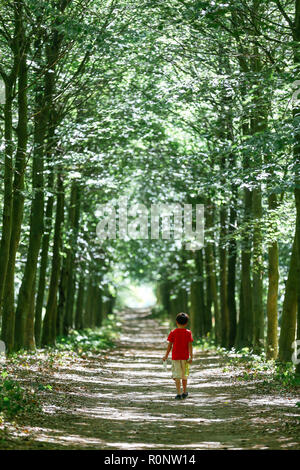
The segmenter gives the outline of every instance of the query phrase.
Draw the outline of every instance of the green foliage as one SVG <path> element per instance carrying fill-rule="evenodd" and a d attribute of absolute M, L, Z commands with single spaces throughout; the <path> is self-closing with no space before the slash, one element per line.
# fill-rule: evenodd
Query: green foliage
<path fill-rule="evenodd" d="M 40 406 L 37 395 L 37 391 L 33 388 L 26 388 L 21 385 L 17 381 L 10 378 L 8 373 L 5 371 L 0 374 L 0 413 L 2 413 L 5 418 L 11 419 L 22 413 L 29 413 L 34 410 L 40 409 Z"/>
<path fill-rule="evenodd" d="M 91 353 L 96 353 L 114 347 L 115 341 L 118 337 L 120 329 L 120 324 L 115 315 L 109 315 L 103 322 L 103 327 L 92 329 L 88 328 L 80 331 L 72 330 L 67 337 L 59 337 L 57 341 L 56 348 L 60 351 L 74 351 L 80 354 Z"/>
<path fill-rule="evenodd" d="M 254 354 L 250 348 L 244 348 L 239 351 L 232 350 L 230 351 L 223 350 L 223 358 L 228 366 L 237 367 L 235 366 L 242 367 L 243 372 L 241 374 L 237 379 L 248 381 L 261 379 L 264 385 L 281 389 L 291 390 L 300 387 L 300 377 L 296 373 L 296 367 L 292 362 L 284 364 L 271 360 L 267 360 L 265 352 L 258 354 Z"/>
<path fill-rule="evenodd" d="M 197 339 L 193 342 L 193 347 L 202 351 L 211 350 L 215 350 L 220 352 L 223 349 L 221 348 L 216 346 L 214 340 L 214 339 L 209 332 L 207 335 Z"/>
<path fill-rule="evenodd" d="M 284 364 L 279 364 L 275 366 L 274 381 L 279 383 L 283 385 L 285 387 L 300 387 L 300 379 L 299 375 L 296 374 L 295 369 L 295 365 L 292 363 L 288 363 Z"/>
<path fill-rule="evenodd" d="M 277 3 L 236 1 L 224 3 L 194 0 L 190 2 L 146 0 L 136 2 L 132 0 L 65 2 L 45 2 L 41 0 L 27 0 L 19 4 L 24 7 L 24 28 L 28 42 L 28 122 L 29 139 L 25 154 L 28 163 L 24 190 L 15 193 L 24 195 L 24 213 L 20 244 L 15 269 L 17 288 L 22 280 L 32 219 L 33 195 L 29 169 L 33 163 L 30 149 L 40 147 L 34 140 L 35 95 L 42 89 L 45 71 L 53 75 L 54 94 L 50 114 L 58 117 L 53 130 L 55 139 L 44 169 L 45 203 L 56 191 L 46 179 L 54 168 L 54 180 L 59 168 L 63 176 L 66 202 L 74 179 L 82 186 L 82 198 L 78 238 L 69 237 L 67 202 L 65 208 L 66 216 L 61 235 L 61 257 L 68 260 L 68 252 L 74 254 L 76 287 L 81 273 L 95 278 L 102 295 L 108 285 L 122 278 L 155 283 L 165 279 L 171 282 L 171 299 L 181 289 L 187 292 L 198 274 L 190 253 L 186 252 L 182 243 L 171 240 L 134 240 L 108 239 L 99 246 L 96 235 L 97 205 L 112 202 L 120 195 L 127 195 L 130 207 L 139 202 L 149 206 L 155 203 L 209 203 L 212 208 L 212 226 L 205 231 L 205 243 L 211 242 L 215 253 L 215 269 L 218 278 L 220 270 L 219 248 L 227 248 L 232 241 L 236 241 L 237 255 L 236 273 L 237 289 L 241 277 L 240 260 L 245 238 L 253 238 L 254 222 L 244 218 L 244 190 L 262 189 L 262 218 L 256 226 L 261 232 L 264 280 L 264 303 L 267 297 L 268 245 L 278 240 L 280 280 L 278 302 L 281 310 L 295 223 L 294 189 L 297 169 L 293 158 L 294 120 L 291 101 L 293 79 L 298 78 L 293 62 L 293 38 Z M 94 333 L 90 330 L 72 331 L 68 339 L 59 338 L 57 349 L 85 351 L 111 347 L 114 338 L 108 327 Z M 12 50 L 15 21 L 13 3 L 1 2 L 1 21 L 5 28 L 0 37 L 3 62 L 1 72 L 4 77 L 9 73 L 16 53 Z M 61 47 L 57 58 L 48 71 L 46 50 L 59 43 Z M 220 208 L 226 212 L 226 234 L 220 236 Z M 51 247 L 53 242 L 54 210 L 48 221 Z M 213 347 L 213 339 L 209 337 L 199 342 L 199 348 Z M 18 119 L 17 96 L 15 92 L 13 100 L 14 122 Z M 268 197 L 276 194 L 276 208 L 269 208 Z M 284 6 L 287 17 L 293 17 L 292 6 L 288 2 Z M 264 127 L 250 128 L 258 116 Z M 232 225 L 227 216 L 233 209 L 237 215 Z M 7 181 L 3 165 L 0 170 L 3 181 Z M 13 148 L 17 145 L 17 135 L 13 133 Z M 1 210 L 5 208 L 5 198 L 0 199 Z M 247 351 L 240 351 L 241 357 L 247 360 Z M 209 279 L 204 271 L 204 283 Z M 0 150 L 5 154 L 5 144 Z M 255 262 L 250 267 L 255 272 Z"/>

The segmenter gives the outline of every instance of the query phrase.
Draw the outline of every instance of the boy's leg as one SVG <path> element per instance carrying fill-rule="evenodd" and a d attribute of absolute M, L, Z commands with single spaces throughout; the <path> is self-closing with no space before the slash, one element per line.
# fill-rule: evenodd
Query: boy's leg
<path fill-rule="evenodd" d="M 182 379 L 183 393 L 182 397 L 185 398 L 188 396 L 187 389 L 187 381 L 189 373 L 189 368 L 187 365 L 187 361 L 181 361 L 183 362 L 182 373 Z"/>
<path fill-rule="evenodd" d="M 179 360 L 172 360 L 172 373 L 173 379 L 175 382 L 177 391 L 177 395 L 181 395 L 181 363 L 180 365 L 181 361 Z"/>
<path fill-rule="evenodd" d="M 174 379 L 176 384 L 177 394 L 180 395 L 181 395 L 181 380 L 179 379 Z"/>

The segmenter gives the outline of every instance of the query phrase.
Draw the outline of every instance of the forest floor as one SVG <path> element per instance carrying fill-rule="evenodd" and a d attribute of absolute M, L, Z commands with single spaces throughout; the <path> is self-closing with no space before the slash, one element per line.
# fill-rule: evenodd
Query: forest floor
<path fill-rule="evenodd" d="M 122 330 L 115 348 L 102 354 L 87 357 L 71 356 L 68 361 L 54 361 L 51 367 L 25 367 L 22 376 L 24 383 L 46 383 L 52 385 L 52 390 L 42 391 L 42 408 L 32 412 L 18 424 L 6 425 L 0 440 L 0 449 L 80 449 L 131 450 L 148 449 L 152 450 L 243 449 L 300 449 L 299 410 L 296 404 L 299 400 L 299 393 L 266 388 L 263 380 L 238 381 L 241 371 L 238 366 L 226 369 L 223 357 L 212 351 L 196 351 L 191 369 L 188 387 L 189 395 L 187 399 L 179 401 L 174 400 L 176 392 L 170 369 L 170 359 L 167 372 L 162 365 L 162 357 L 165 351 L 168 328 L 150 317 L 148 310 L 128 310 L 124 312 L 125 317 L 122 321 Z"/>

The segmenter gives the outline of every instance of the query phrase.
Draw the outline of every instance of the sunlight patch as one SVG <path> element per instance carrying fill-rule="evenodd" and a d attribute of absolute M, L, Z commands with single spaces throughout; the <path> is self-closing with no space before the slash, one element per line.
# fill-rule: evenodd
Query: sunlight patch
<path fill-rule="evenodd" d="M 136 285 L 129 282 L 125 284 L 127 285 L 123 285 L 119 292 L 118 297 L 119 297 L 119 301 L 127 307 L 132 308 L 147 308 L 152 306 L 156 304 L 156 299 L 152 285 L 146 284 Z"/>

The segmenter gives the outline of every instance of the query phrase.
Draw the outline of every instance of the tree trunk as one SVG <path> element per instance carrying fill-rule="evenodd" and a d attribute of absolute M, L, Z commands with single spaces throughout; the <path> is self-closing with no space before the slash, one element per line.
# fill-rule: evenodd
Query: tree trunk
<path fill-rule="evenodd" d="M 260 188 L 254 188 L 252 196 L 253 224 L 254 224 L 253 231 L 253 262 L 252 267 L 253 285 L 252 294 L 253 316 L 253 344 L 255 352 L 259 352 L 264 349 L 264 323 L 263 300 L 263 261 L 261 224 L 262 212 L 262 197 Z"/>
<path fill-rule="evenodd" d="M 46 276 L 48 260 L 48 256 L 50 236 L 52 225 L 52 219 L 54 199 L 54 195 L 50 194 L 47 201 L 45 213 L 45 225 L 43 237 L 42 241 L 41 256 L 39 274 L 39 278 L 37 296 L 35 310 L 35 341 L 38 348 L 41 344 L 42 324 L 42 311 L 44 303 L 45 290 L 46 282 Z M 54 182 L 54 172 L 53 167 L 54 166 L 50 165 L 49 170 L 48 182 L 47 187 L 49 193 L 53 192 L 54 190 L 53 186 Z"/>
<path fill-rule="evenodd" d="M 93 286 L 92 279 L 92 275 L 90 274 L 85 298 L 84 317 L 84 327 L 87 328 L 91 328 L 93 319 L 92 318 L 92 294 Z"/>
<path fill-rule="evenodd" d="M 12 110 L 14 87 L 18 77 L 20 61 L 21 56 L 18 52 L 19 43 L 22 33 L 22 13 L 16 3 L 14 13 L 14 23 L 15 25 L 13 38 L 11 43 L 11 47 L 14 57 L 12 68 L 8 76 L 1 68 L 1 74 L 5 84 L 4 126 L 5 151 L 4 164 L 4 189 L 3 212 L 3 216 L 2 233 L 0 249 L 0 316 L 2 311 L 3 294 L 10 252 L 10 246 L 13 217 L 12 213 L 13 209 L 13 147 L 12 124 Z M 3 332 L 4 336 L 6 336 L 6 332 Z"/>
<path fill-rule="evenodd" d="M 69 257 L 65 255 L 62 260 L 62 266 L 60 272 L 59 278 L 58 293 L 58 302 L 57 309 L 56 326 L 58 335 L 61 336 L 65 334 L 64 329 L 64 324 L 63 326 L 65 312 L 66 294 L 68 274 L 68 267 Z"/>
<path fill-rule="evenodd" d="M 279 360 L 282 362 L 291 362 L 293 353 L 292 344 L 294 342 L 296 334 L 297 297 L 297 263 L 296 240 L 296 235 L 295 235 L 290 262 L 288 277 L 286 284 L 280 328 L 279 347 Z"/>
<path fill-rule="evenodd" d="M 8 264 L 12 225 L 13 192 L 13 152 L 12 129 L 12 89 L 15 81 L 15 77 L 8 77 L 5 83 L 5 91 L 6 99 L 4 109 L 4 122 L 5 130 L 4 128 L 5 147 L 4 170 L 4 187 L 3 210 L 3 216 L 2 233 L 0 249 L 0 264 L 1 268 L 0 273 L 0 315 L 1 317 L 3 291 L 4 287 Z"/>
<path fill-rule="evenodd" d="M 56 336 L 56 326 L 57 304 L 57 294 L 61 260 L 61 256 L 60 252 L 61 248 L 61 229 L 64 217 L 64 191 L 62 174 L 59 172 L 57 176 L 57 194 L 56 213 L 54 233 L 54 239 L 51 272 L 50 284 L 47 303 L 45 316 L 43 324 L 42 341 L 42 345 L 54 345 Z"/>
<path fill-rule="evenodd" d="M 69 243 L 71 248 L 69 254 L 70 259 L 69 264 L 69 269 L 66 290 L 66 307 L 65 312 L 64 331 L 65 333 L 69 331 L 69 329 L 73 327 L 74 319 L 73 313 L 74 311 L 75 277 L 75 258 L 77 250 L 77 243 L 79 227 L 80 209 L 80 191 L 79 182 L 74 181 L 72 187 L 71 196 L 70 219 L 70 239 Z"/>
<path fill-rule="evenodd" d="M 261 222 L 262 218 L 262 194 L 261 185 L 256 181 L 256 186 L 253 190 L 252 199 L 253 231 L 253 263 L 252 267 L 253 275 L 253 289 L 252 293 L 253 315 L 253 343 L 255 351 L 259 352 L 264 349 L 264 322 L 263 299 L 263 255 Z M 260 82 L 255 79 L 254 83 L 256 87 L 253 99 L 253 103 L 250 130 L 252 135 L 267 131 L 267 119 L 268 119 L 266 98 L 262 94 L 262 86 Z M 253 51 L 251 62 L 252 70 L 256 77 L 262 70 L 259 48 L 255 44 Z M 258 150 L 252 162 L 256 162 L 256 167 L 261 169 L 262 161 L 262 151 Z M 259 9 L 260 5 L 259 0 L 254 0 L 253 5 L 254 13 Z M 256 35 L 259 28 L 255 14 L 253 16 L 253 23 L 256 28 L 254 35 Z"/>
<path fill-rule="evenodd" d="M 278 270 L 278 244 L 276 240 L 268 246 L 268 278 L 269 282 L 267 300 L 267 340 L 266 349 L 267 359 L 276 359 L 278 352 L 278 297 L 279 271 Z M 276 209 L 277 205 L 277 201 L 276 194 L 270 194 L 268 199 L 269 203 L 269 209 L 272 210 Z"/>
<path fill-rule="evenodd" d="M 220 237 L 219 246 L 220 268 L 220 289 L 221 311 L 221 347 L 227 348 L 229 344 L 229 314 L 227 292 L 227 250 L 224 245 L 227 232 L 226 227 L 226 223 L 227 213 L 226 209 L 223 205 L 220 209 Z"/>
<path fill-rule="evenodd" d="M 99 285 L 95 286 L 95 323 L 96 327 L 101 327 L 103 318 L 102 317 L 102 292 L 99 286 L 97 286 Z M 111 309 L 109 307 L 109 313 L 111 313 Z"/>
<path fill-rule="evenodd" d="M 191 305 L 190 312 L 190 328 L 195 338 L 200 338 L 203 334 L 203 311 L 201 307 L 200 281 L 194 281 L 191 283 L 190 294 Z"/>
<path fill-rule="evenodd" d="M 36 95 L 36 101 L 34 125 L 34 142 L 32 172 L 32 181 L 33 199 L 31 207 L 30 224 L 29 245 L 23 278 L 19 293 L 16 312 L 15 344 L 14 348 L 16 351 L 24 347 L 24 340 L 26 319 L 32 304 L 32 299 L 35 295 L 32 291 L 35 287 L 34 281 L 36 273 L 38 258 L 43 230 L 44 206 L 44 198 L 43 177 L 44 165 L 43 161 L 44 157 L 44 146 L 47 118 L 47 114 L 45 104 L 45 90 L 38 89 Z"/>
<path fill-rule="evenodd" d="M 212 204 L 210 200 L 208 200 L 206 206 L 205 217 L 205 221 L 206 231 L 208 235 L 209 239 L 207 242 L 207 276 L 209 280 L 210 284 L 210 288 L 212 303 L 214 309 L 215 337 L 216 344 L 221 344 L 221 322 L 219 304 L 218 298 L 217 281 L 215 262 L 213 235 L 214 228 L 213 221 L 213 211 Z"/>
<path fill-rule="evenodd" d="M 247 188 L 244 188 L 244 221 L 243 219 L 244 226 L 243 237 L 241 247 L 241 267 L 242 299 L 243 303 L 242 308 L 240 308 L 239 322 L 238 326 L 239 330 L 238 335 L 239 340 L 238 347 L 241 348 L 251 346 L 253 345 L 253 318 L 252 295 L 251 268 L 251 223 L 252 191 Z M 244 159 L 244 168 L 248 168 L 248 161 Z"/>
<path fill-rule="evenodd" d="M 19 244 L 23 215 L 24 199 L 23 191 L 24 189 L 24 177 L 26 162 L 26 158 L 28 135 L 28 120 L 27 97 L 27 74 L 26 53 L 24 45 L 25 41 L 25 35 L 24 26 L 22 22 L 22 9 L 18 1 L 20 27 L 19 44 L 18 52 L 20 55 L 20 62 L 18 78 L 18 114 L 17 137 L 17 146 L 13 187 L 13 197 L 12 226 L 10 244 L 10 251 L 5 282 L 3 301 L 2 336 L 1 337 L 6 345 L 6 349 L 8 353 L 13 352 L 14 342 L 15 320 L 14 290 L 15 286 L 15 267 L 16 255 Z"/>
<path fill-rule="evenodd" d="M 24 339 L 24 345 L 25 349 L 30 350 L 34 350 L 36 345 L 35 346 L 34 330 L 35 304 L 35 286 L 31 291 L 31 295 L 30 304 L 26 318 L 25 328 Z M 35 280 L 34 278 L 34 282 L 35 284 Z"/>
<path fill-rule="evenodd" d="M 204 285 L 204 268 L 203 253 L 203 249 L 197 250 L 195 255 L 196 267 L 197 273 L 199 277 L 199 287 L 198 285 L 199 293 L 199 310 L 200 314 L 199 323 L 199 329 L 200 335 L 206 335 L 210 330 L 210 325 L 209 320 L 206 315 L 207 313 L 205 302 Z"/>
<path fill-rule="evenodd" d="M 205 334 L 210 333 L 211 335 L 212 329 L 212 300 L 211 285 L 209 273 L 209 265 L 210 249 L 211 248 L 206 245 L 204 249 L 205 251 L 205 305 L 205 314 L 206 320 L 207 330 Z"/>
<path fill-rule="evenodd" d="M 294 148 L 295 176 L 295 188 L 294 192 L 296 209 L 296 252 L 297 262 L 296 283 L 297 307 L 298 313 L 297 340 L 300 340 L 300 174 L 299 170 L 300 164 L 300 133 L 299 129 L 300 119 L 300 108 L 299 101 L 295 101 L 293 112 L 295 141 Z M 300 0 L 295 0 L 295 17 L 293 33 L 293 39 L 295 43 L 294 50 L 294 63 L 296 67 L 294 71 L 296 79 L 299 77 L 300 67 Z M 300 375 L 300 363 L 296 367 L 297 374 Z"/>
<path fill-rule="evenodd" d="M 237 202 L 235 196 L 232 199 L 232 205 L 230 209 L 228 235 L 229 235 L 228 254 L 228 270 L 227 291 L 228 299 L 229 321 L 229 338 L 228 347 L 231 348 L 235 345 L 237 329 L 237 312 L 235 295 L 236 275 L 236 268 L 237 250 L 236 241 L 234 237 L 234 233 L 236 229 L 235 225 L 236 223 L 236 208 L 235 206 Z"/>
<path fill-rule="evenodd" d="M 78 287 L 76 304 L 75 315 L 75 328 L 76 330 L 80 330 L 84 328 L 83 313 L 84 298 L 85 286 L 85 280 L 84 271 L 82 270 L 80 275 L 80 279 Z"/>

